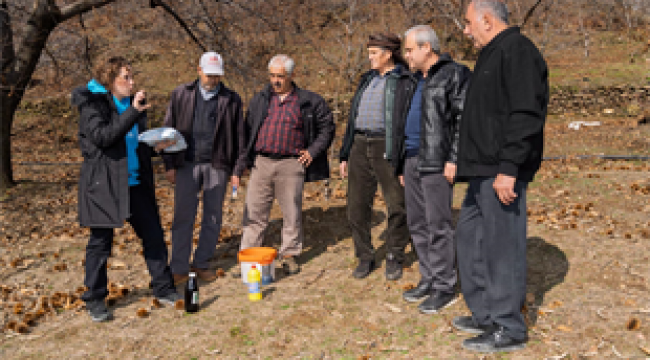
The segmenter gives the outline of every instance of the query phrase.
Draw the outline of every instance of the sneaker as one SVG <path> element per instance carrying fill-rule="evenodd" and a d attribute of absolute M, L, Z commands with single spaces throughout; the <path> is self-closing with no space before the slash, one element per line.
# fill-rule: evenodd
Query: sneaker
<path fill-rule="evenodd" d="M 360 260 L 358 265 L 356 269 L 354 270 L 353 275 L 354 277 L 358 279 L 362 279 L 366 277 L 371 273 L 374 268 L 374 261 L 372 260 Z"/>
<path fill-rule="evenodd" d="M 286 274 L 288 275 L 292 275 L 296 274 L 300 272 L 300 267 L 296 260 L 296 256 L 290 256 L 282 259 L 283 263 L 283 268 Z"/>
<path fill-rule="evenodd" d="M 417 286 L 412 289 L 408 290 L 403 293 L 403 298 L 408 302 L 417 302 L 426 298 L 431 294 L 431 284 L 427 282 L 420 281 Z"/>
<path fill-rule="evenodd" d="M 158 301 L 166 306 L 175 306 L 176 302 L 181 299 L 181 297 L 178 293 L 174 292 L 173 292 L 169 294 L 161 297 L 156 297 Z"/>
<path fill-rule="evenodd" d="M 455 293 L 449 293 L 434 291 L 426 300 L 421 303 L 418 307 L 421 313 L 428 314 L 433 314 L 437 313 L 443 309 L 454 304 L 458 298 Z"/>
<path fill-rule="evenodd" d="M 397 260 L 393 254 L 390 253 L 386 255 L 386 279 L 393 281 L 397 280 L 401 278 L 403 273 L 402 264 Z"/>
<path fill-rule="evenodd" d="M 515 339 L 507 335 L 504 328 L 500 328 L 487 331 L 482 334 L 475 337 L 464 340 L 462 344 L 463 348 L 468 350 L 487 353 L 502 352 L 509 352 L 524 349 L 528 338 L 526 337 L 520 340 Z"/>
<path fill-rule="evenodd" d="M 86 302 L 86 308 L 89 315 L 94 322 L 104 322 L 109 320 L 112 318 L 112 314 L 111 314 L 106 306 L 105 302 L 102 298 L 102 300 L 92 300 Z"/>
<path fill-rule="evenodd" d="M 488 325 L 477 325 L 472 316 L 461 316 L 453 318 L 452 324 L 455 328 L 461 331 L 472 334 L 481 334 L 485 332 L 490 330 L 491 327 Z"/>

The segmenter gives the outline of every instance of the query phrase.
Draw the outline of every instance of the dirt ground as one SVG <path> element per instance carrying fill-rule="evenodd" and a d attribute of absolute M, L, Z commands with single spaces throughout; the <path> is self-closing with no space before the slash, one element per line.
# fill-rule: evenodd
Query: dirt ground
<path fill-rule="evenodd" d="M 166 359 L 253 358 L 420 359 L 424 358 L 521 359 L 643 358 L 650 355 L 650 301 L 648 294 L 650 267 L 648 259 L 650 175 L 648 162 L 571 158 L 579 154 L 648 155 L 648 129 L 624 118 L 577 119 L 602 121 L 602 126 L 577 130 L 566 129 L 571 117 L 550 118 L 547 127 L 546 156 L 570 156 L 567 160 L 546 161 L 529 193 L 528 286 L 526 313 L 530 328 L 530 341 L 525 350 L 512 354 L 479 355 L 462 350 L 460 343 L 466 336 L 449 326 L 454 316 L 469 314 L 462 300 L 437 315 L 420 315 L 415 305 L 404 302 L 400 294 L 419 280 L 416 257 L 410 246 L 403 279 L 391 283 L 384 279 L 382 236 L 385 225 L 385 212 L 381 195 L 376 197 L 373 232 L 381 267 L 363 281 L 350 277 L 355 264 L 351 234 L 346 222 L 345 185 L 336 172 L 328 187 L 313 183 L 306 188 L 304 205 L 305 253 L 299 258 L 303 270 L 295 276 L 282 276 L 279 270 L 277 282 L 264 288 L 264 300 L 249 303 L 245 286 L 234 276 L 245 187 L 238 199 L 226 199 L 222 235 L 212 266 L 223 270 L 225 275 L 212 283 L 200 283 L 201 312 L 192 315 L 170 308 L 156 308 L 148 285 L 149 279 L 138 240 L 129 227 L 117 231 L 109 271 L 112 288 L 111 305 L 116 319 L 107 323 L 92 323 L 77 298 L 83 282 L 83 257 L 88 232 L 76 224 L 76 198 L 79 154 L 75 138 L 51 135 L 57 128 L 47 118 L 26 115 L 16 126 L 14 146 L 15 171 L 20 183 L 1 198 L 0 261 L 0 358 L 162 358 Z M 168 241 L 172 217 L 173 189 L 157 167 L 157 196 Z M 269 246 L 280 245 L 281 213 L 275 205 L 267 239 Z M 455 187 L 454 207 L 457 212 L 466 188 L 461 183 Z"/>

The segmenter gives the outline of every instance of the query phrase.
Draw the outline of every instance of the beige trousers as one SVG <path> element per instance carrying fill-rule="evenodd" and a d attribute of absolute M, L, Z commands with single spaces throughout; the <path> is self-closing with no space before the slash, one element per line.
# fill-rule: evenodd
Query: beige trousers
<path fill-rule="evenodd" d="M 282 256 L 296 256 L 301 253 L 303 242 L 302 217 L 302 205 L 305 170 L 302 164 L 298 162 L 298 158 L 273 159 L 259 155 L 256 158 L 247 189 L 243 219 L 243 232 L 241 244 L 241 249 L 262 246 L 273 200 L 277 199 L 283 216 L 282 243 L 279 253 Z"/>

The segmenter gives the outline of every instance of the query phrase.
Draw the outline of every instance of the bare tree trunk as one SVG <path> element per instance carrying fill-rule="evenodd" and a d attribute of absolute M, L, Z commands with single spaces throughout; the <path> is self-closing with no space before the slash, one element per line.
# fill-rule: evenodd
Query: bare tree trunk
<path fill-rule="evenodd" d="M 0 123 L 0 190 L 3 190 L 15 185 L 11 163 L 11 128 L 15 111 L 17 107 L 17 102 L 9 96 L 10 92 L 4 89 L 0 93 L 0 115 L 3 119 Z"/>
<path fill-rule="evenodd" d="M 54 0 L 35 0 L 32 12 L 25 24 L 22 24 L 25 34 L 19 47 L 15 51 L 12 33 L 12 25 L 7 6 L 6 1 L 0 2 L 0 37 L 2 53 L 0 55 L 0 106 L 0 142 L 0 193 L 15 184 L 11 164 L 11 130 L 15 116 L 15 112 L 23 97 L 27 86 L 32 77 L 40 57 L 45 48 L 48 37 L 58 24 L 84 12 L 110 3 L 116 0 L 81 0 L 68 5 L 59 7 Z"/>

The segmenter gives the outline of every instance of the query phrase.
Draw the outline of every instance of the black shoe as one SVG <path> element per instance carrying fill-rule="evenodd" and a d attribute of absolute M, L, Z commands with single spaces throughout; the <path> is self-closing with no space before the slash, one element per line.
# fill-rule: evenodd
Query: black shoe
<path fill-rule="evenodd" d="M 88 313 L 93 321 L 98 322 L 104 322 L 110 320 L 112 316 L 105 304 L 105 302 L 102 298 L 102 300 L 92 300 L 86 302 L 86 308 Z"/>
<path fill-rule="evenodd" d="M 426 298 L 431 294 L 431 284 L 428 282 L 424 282 L 420 281 L 416 287 L 412 289 L 408 290 L 403 293 L 403 298 L 408 302 L 417 302 Z"/>
<path fill-rule="evenodd" d="M 354 277 L 358 279 L 362 279 L 366 277 L 371 273 L 374 268 L 374 261 L 372 260 L 360 260 L 358 265 L 356 269 L 354 270 L 353 275 Z"/>
<path fill-rule="evenodd" d="M 297 262 L 295 256 L 293 256 L 289 257 L 283 258 L 283 268 L 286 274 L 289 275 L 294 275 L 299 273 L 300 271 L 300 266 Z"/>
<path fill-rule="evenodd" d="M 166 306 L 175 306 L 176 302 L 181 299 L 181 297 L 178 293 L 174 292 L 173 292 L 171 293 L 161 297 L 156 297 L 158 301 Z"/>
<path fill-rule="evenodd" d="M 512 338 L 505 333 L 505 329 L 501 328 L 497 329 L 493 329 L 475 337 L 464 340 L 462 344 L 463 348 L 473 351 L 490 353 L 497 352 L 509 352 L 524 349 L 527 338 L 519 340 Z"/>
<path fill-rule="evenodd" d="M 386 279 L 392 281 L 400 279 L 402 277 L 403 271 L 402 264 L 397 260 L 393 254 L 390 253 L 386 255 Z"/>
<path fill-rule="evenodd" d="M 421 313 L 428 314 L 434 314 L 447 307 L 455 303 L 458 298 L 455 293 L 447 293 L 435 291 L 425 300 L 421 304 L 417 306 Z"/>
<path fill-rule="evenodd" d="M 454 318 L 452 322 L 453 326 L 457 329 L 464 332 L 472 334 L 481 334 L 491 329 L 491 326 L 487 325 L 477 325 L 472 316 L 460 316 Z"/>

